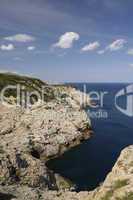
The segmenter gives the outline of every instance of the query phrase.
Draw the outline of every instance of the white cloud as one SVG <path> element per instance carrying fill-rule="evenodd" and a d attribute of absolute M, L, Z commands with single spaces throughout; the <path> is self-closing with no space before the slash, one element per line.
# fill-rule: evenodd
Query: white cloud
<path fill-rule="evenodd" d="M 105 52 L 105 50 L 99 50 L 97 53 L 100 55 L 104 54 Z"/>
<path fill-rule="evenodd" d="M 116 40 L 108 46 L 107 47 L 106 49 L 111 51 L 115 51 L 119 50 L 123 48 L 125 43 L 126 43 L 126 40 L 122 39 L 117 39 L 119 40 Z"/>
<path fill-rule="evenodd" d="M 133 55 L 133 49 L 129 49 L 127 52 L 127 54 L 132 55 Z"/>
<path fill-rule="evenodd" d="M 15 48 L 13 44 L 10 44 L 6 45 L 1 45 L 0 48 L 2 51 L 10 51 L 15 49 Z"/>
<path fill-rule="evenodd" d="M 100 50 L 97 52 L 100 56 L 101 55 L 108 51 L 117 51 L 123 48 L 126 43 L 126 40 L 122 39 L 118 39 L 114 41 L 103 49 L 104 50 Z"/>
<path fill-rule="evenodd" d="M 72 32 L 67 32 L 61 36 L 60 37 L 58 42 L 53 45 L 53 47 L 57 47 L 65 49 L 70 48 L 73 46 L 73 42 L 79 40 L 80 37 L 78 33 Z"/>
<path fill-rule="evenodd" d="M 37 47 L 34 46 L 30 46 L 26 48 L 30 51 L 36 50 L 34 49 Z"/>
<path fill-rule="evenodd" d="M 100 43 L 96 41 L 92 43 L 88 43 L 90 44 L 84 46 L 81 50 L 82 51 L 93 51 L 100 47 Z"/>
<path fill-rule="evenodd" d="M 13 35 L 8 37 L 3 38 L 6 40 L 14 42 L 30 42 L 35 40 L 35 37 L 31 36 L 32 35 L 22 34 L 15 34 L 17 35 Z"/>
<path fill-rule="evenodd" d="M 14 57 L 13 60 L 17 61 L 21 61 L 24 60 L 20 57 Z"/>

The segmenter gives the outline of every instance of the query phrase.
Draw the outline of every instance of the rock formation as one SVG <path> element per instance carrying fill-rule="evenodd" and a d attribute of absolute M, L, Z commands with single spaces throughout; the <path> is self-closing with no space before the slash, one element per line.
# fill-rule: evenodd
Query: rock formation
<path fill-rule="evenodd" d="M 51 190 L 59 190 L 61 186 L 57 182 L 59 176 L 50 171 L 46 166 L 46 162 L 49 160 L 59 156 L 73 147 L 78 145 L 85 140 L 90 138 L 92 133 L 90 121 L 85 111 L 83 110 L 82 93 L 69 86 L 48 86 L 44 88 L 44 101 L 40 103 L 27 108 L 23 108 L 19 106 L 8 107 L 0 103 L 0 137 L 1 141 L 0 148 L 0 178 L 1 190 L 4 186 L 9 193 L 11 186 L 12 190 L 11 194 L 14 195 L 13 188 L 17 186 L 18 193 L 26 191 L 29 196 L 31 191 L 36 190 L 35 194 L 36 197 L 37 187 L 46 191 Z M 8 75 L 8 85 L 10 81 L 12 75 Z M 86 95 L 86 104 L 90 103 L 89 99 Z M 63 177 L 61 183 L 67 181 Z M 6 98 L 10 99 L 10 92 Z M 27 199 L 33 199 L 32 196 Z M 35 193 L 32 192 L 31 196 Z M 21 85 L 23 82 L 21 79 Z M 11 106 L 12 102 L 10 102 Z"/>
<path fill-rule="evenodd" d="M 127 200 L 133 200 L 133 146 L 129 146 L 121 152 L 121 154 L 112 170 L 108 175 L 103 184 L 98 188 L 95 191 L 91 192 L 85 200 Z"/>
<path fill-rule="evenodd" d="M 71 191 L 72 184 L 67 180 L 59 175 L 49 170 L 46 166 L 46 162 L 61 155 L 66 151 L 79 144 L 85 140 L 90 138 L 92 133 L 90 120 L 88 119 L 87 115 L 83 109 L 84 104 L 81 100 L 83 94 L 70 86 L 50 86 L 34 79 L 30 79 L 30 88 L 28 85 L 28 77 L 18 77 L 19 84 L 25 84 L 25 89 L 31 92 L 36 88 L 40 92 L 40 87 L 45 85 L 44 93 L 43 94 L 45 98 L 43 103 L 33 105 L 27 108 L 19 106 L 7 107 L 0 103 L 0 137 L 1 141 L 0 148 L 0 200 L 133 200 L 133 146 L 127 147 L 121 154 L 112 170 L 108 175 L 104 182 L 97 188 L 93 191 L 89 191 L 76 193 Z M 0 81 L 0 84 L 12 84 L 12 77 L 13 79 L 13 84 L 15 84 L 13 76 L 8 74 Z M 12 100 L 10 91 L 7 95 L 8 102 L 12 105 L 12 103 L 16 103 L 16 93 L 13 94 L 15 101 Z M 88 97 L 84 95 L 85 104 L 89 105 L 90 101 Z"/>
<path fill-rule="evenodd" d="M 15 185 L 1 186 L 0 189 L 0 199 L 4 200 L 8 199 L 17 200 L 25 200 L 29 199 L 36 200 L 85 200 L 133 200 L 133 146 L 130 146 L 125 149 L 122 152 L 111 172 L 109 174 L 102 185 L 98 188 L 93 191 L 89 192 L 81 192 L 79 193 L 67 191 L 44 191 L 39 188 L 40 187 L 34 188 L 25 186 Z"/>

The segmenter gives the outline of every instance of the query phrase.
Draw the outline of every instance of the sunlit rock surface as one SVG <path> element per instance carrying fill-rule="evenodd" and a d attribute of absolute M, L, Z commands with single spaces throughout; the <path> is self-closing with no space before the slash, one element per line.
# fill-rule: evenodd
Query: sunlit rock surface
<path fill-rule="evenodd" d="M 10 186 L 4 186 L 0 188 L 0 194 L 1 194 L 5 195 L 4 191 L 6 191 L 6 195 L 9 195 L 11 200 L 16 199 L 18 200 L 29 199 L 37 200 L 35 199 L 48 200 L 99 200 L 133 200 L 133 146 L 129 146 L 121 152 L 121 154 L 112 170 L 108 175 L 103 184 L 98 188 L 93 191 L 89 192 L 81 192 L 77 193 L 64 190 L 56 191 L 43 191 L 38 188 L 35 189 L 23 186 L 22 187 Z M 11 197 L 14 194 L 15 197 Z"/>
<path fill-rule="evenodd" d="M 125 149 L 122 152 L 116 163 L 111 172 L 110 172 L 102 185 L 94 191 L 90 193 L 90 194 L 85 200 L 127 200 L 132 200 L 133 198 L 133 146 L 130 146 Z"/>
<path fill-rule="evenodd" d="M 90 138 L 92 133 L 90 121 L 86 113 L 83 109 L 84 104 L 82 99 L 85 98 L 85 104 L 89 105 L 90 101 L 86 94 L 83 98 L 82 93 L 71 87 L 59 86 L 48 86 L 45 89 L 44 95 L 46 95 L 46 99 L 43 103 L 32 106 L 27 109 L 16 106 L 10 107 L 4 106 L 1 102 L 0 107 L 0 138 L 1 142 L 0 147 L 0 182 L 1 186 L 15 185 L 16 184 L 20 186 L 20 194 L 23 189 L 21 187 L 26 186 L 36 188 L 36 187 L 43 188 L 43 190 L 56 190 L 60 189 L 60 185 L 58 179 L 59 176 L 55 175 L 46 166 L 46 162 L 51 159 L 55 158 L 61 155 L 73 147 L 78 145 L 85 140 Z M 10 99 L 10 96 L 7 97 Z"/>
<path fill-rule="evenodd" d="M 71 87 L 59 86 L 47 86 L 44 91 L 45 100 L 42 105 L 37 104 L 34 106 L 27 109 L 19 107 L 10 108 L 0 104 L 0 138 L 1 142 L 0 147 L 0 199 L 5 200 L 86 200 L 133 200 L 133 146 L 127 147 L 121 154 L 112 170 L 108 175 L 104 182 L 97 188 L 93 191 L 79 192 L 80 193 L 72 192 L 74 186 L 67 180 L 62 177 L 58 174 L 55 174 L 46 167 L 46 162 L 61 155 L 66 151 L 79 144 L 85 140 L 90 138 L 92 133 L 91 128 L 91 124 L 89 119 L 83 108 L 91 103 L 88 97 L 75 89 Z M 0 84 L 8 84 L 13 80 L 14 85 L 17 82 L 25 83 L 27 89 L 31 91 L 35 88 L 45 84 L 35 79 L 34 80 L 30 79 L 30 89 L 26 78 L 20 77 L 14 82 L 14 76 L 13 79 L 8 74 L 8 81 L 6 76 L 2 77 Z M 11 98 L 10 93 L 8 93 L 8 97 L 10 104 L 15 103 L 14 98 Z"/>

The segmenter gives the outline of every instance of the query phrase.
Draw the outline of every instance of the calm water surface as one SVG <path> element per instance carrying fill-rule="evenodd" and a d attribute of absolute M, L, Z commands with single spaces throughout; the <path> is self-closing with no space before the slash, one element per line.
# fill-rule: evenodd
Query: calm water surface
<path fill-rule="evenodd" d="M 133 144 L 133 117 L 129 117 L 123 114 L 115 108 L 114 103 L 114 97 L 117 92 L 129 84 L 105 84 L 107 83 L 101 84 L 87 83 L 87 92 L 92 91 L 98 91 L 96 92 L 107 91 L 108 93 L 104 99 L 104 110 L 106 110 L 108 114 L 108 118 L 104 119 L 105 118 L 92 118 L 92 125 L 94 132 L 93 138 L 85 142 L 81 145 L 64 154 L 63 156 L 59 158 L 49 162 L 48 164 L 51 169 L 74 182 L 77 186 L 78 190 L 84 190 L 89 189 L 91 190 L 98 186 L 102 182 L 103 182 L 106 176 L 116 161 L 122 149 L 129 145 Z M 83 90 L 83 84 L 74 84 L 78 89 Z M 125 102 L 123 99 L 123 105 Z"/>

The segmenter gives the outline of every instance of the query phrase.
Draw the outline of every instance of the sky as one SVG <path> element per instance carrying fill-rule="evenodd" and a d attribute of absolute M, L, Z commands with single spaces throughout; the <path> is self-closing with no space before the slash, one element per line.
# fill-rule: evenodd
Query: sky
<path fill-rule="evenodd" d="M 53 83 L 68 82 L 133 82 L 133 11 L 132 13 L 133 4 L 133 0 L 25 0 L 21 1 L 17 0 L 0 0 L 0 72 L 9 72 L 23 74 L 38 77 L 42 79 Z"/>

